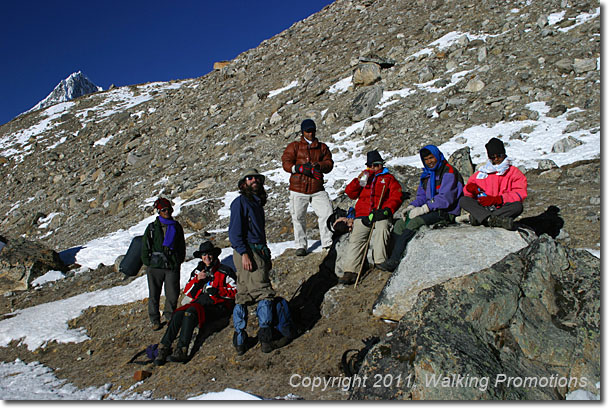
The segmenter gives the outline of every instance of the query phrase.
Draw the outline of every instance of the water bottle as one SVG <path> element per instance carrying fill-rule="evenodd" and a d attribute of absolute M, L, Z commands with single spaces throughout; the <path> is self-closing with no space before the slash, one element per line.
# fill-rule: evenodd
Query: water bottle
<path fill-rule="evenodd" d="M 359 183 L 361 187 L 365 187 L 368 181 L 369 176 L 369 172 L 365 170 L 359 178 Z"/>

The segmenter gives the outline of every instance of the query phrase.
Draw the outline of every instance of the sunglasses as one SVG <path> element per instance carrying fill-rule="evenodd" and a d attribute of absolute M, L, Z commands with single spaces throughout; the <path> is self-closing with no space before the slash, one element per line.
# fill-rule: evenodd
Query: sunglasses
<path fill-rule="evenodd" d="M 258 180 L 260 181 L 260 178 L 257 176 L 247 176 L 246 179 L 247 181 Z"/>
<path fill-rule="evenodd" d="M 171 210 L 171 208 L 164 208 L 159 211 L 161 214 L 161 212 L 165 212 L 169 213 Z"/>
<path fill-rule="evenodd" d="M 497 159 L 502 158 L 505 156 L 502 154 L 492 154 L 488 156 L 490 160 L 491 159 Z"/>

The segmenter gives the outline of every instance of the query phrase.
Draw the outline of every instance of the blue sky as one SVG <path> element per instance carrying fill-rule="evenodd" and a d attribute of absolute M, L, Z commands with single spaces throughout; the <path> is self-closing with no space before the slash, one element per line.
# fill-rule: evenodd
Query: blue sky
<path fill-rule="evenodd" d="M 198 77 L 210 72 L 215 61 L 229 60 L 320 10 L 333 0 L 309 0 L 303 1 L 269 0 L 257 1 L 235 0 L 209 1 L 110 0 L 104 1 L 34 1 L 4 1 L 0 9 L 0 54 L 3 60 L 0 66 L 0 124 L 4 124 L 45 98 L 61 80 L 80 70 L 96 84 L 106 89 L 112 84 L 117 86 Z"/>

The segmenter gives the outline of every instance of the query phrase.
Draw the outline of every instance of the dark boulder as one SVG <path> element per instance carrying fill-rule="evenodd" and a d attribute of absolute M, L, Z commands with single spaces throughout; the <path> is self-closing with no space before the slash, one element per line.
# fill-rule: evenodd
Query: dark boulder
<path fill-rule="evenodd" d="M 476 273 L 446 281 L 422 291 L 412 309 L 405 314 L 394 331 L 370 350 L 358 374 L 367 383 L 357 382 L 349 398 L 363 400 L 378 399 L 453 400 L 559 400 L 571 391 L 584 390 L 600 394 L 596 385 L 600 380 L 600 260 L 586 251 L 567 248 L 544 235 L 527 247 Z"/>

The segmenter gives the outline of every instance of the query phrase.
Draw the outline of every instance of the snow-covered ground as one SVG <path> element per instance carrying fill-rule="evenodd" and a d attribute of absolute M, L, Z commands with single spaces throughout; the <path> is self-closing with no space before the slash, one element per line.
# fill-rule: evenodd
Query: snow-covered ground
<path fill-rule="evenodd" d="M 525 120 L 503 121 L 492 126 L 476 126 L 465 130 L 439 147 L 447 158 L 457 149 L 469 145 L 474 162 L 483 163 L 486 158 L 484 145 L 492 136 L 502 139 L 514 164 L 526 169 L 537 167 L 540 160 L 549 159 L 561 166 L 585 159 L 600 157 L 600 128 L 578 130 L 564 133 L 571 122 L 567 117 L 579 108 L 574 108 L 559 117 L 547 117 L 549 107 L 543 102 L 535 102 L 528 105 L 529 109 L 538 113 L 538 120 Z M 91 292 L 13 312 L 0 322 L 0 346 L 6 346 L 15 339 L 32 351 L 51 341 L 79 343 L 89 338 L 84 329 L 68 329 L 68 322 L 90 306 L 123 304 L 143 299 L 148 296 L 146 277 L 138 277 L 127 285 Z M 141 400 L 150 399 L 152 393 L 138 394 L 132 391 L 135 385 L 123 391 L 110 390 L 112 386 L 93 387 L 83 390 L 55 378 L 52 370 L 36 362 L 24 363 L 18 359 L 11 363 L 0 363 L 0 400 Z M 325 141 L 334 152 L 335 168 L 326 178 L 326 186 L 331 198 L 335 198 L 345 183 L 358 175 L 365 163 L 364 138 L 357 133 L 366 126 L 368 119 L 354 124 Z M 147 224 L 153 220 L 152 216 L 126 230 L 120 230 L 82 245 L 82 249 L 76 253 L 76 262 L 82 266 L 81 270 L 94 269 L 100 264 L 112 265 L 117 257 L 125 252 L 134 236 L 141 235 Z M 32 150 L 31 137 L 54 127 L 52 120 L 62 115 L 73 103 L 67 102 L 46 109 L 39 124 L 19 133 L 0 139 L 0 154 L 22 159 Z M 192 86 L 190 81 L 170 83 L 156 83 L 143 86 L 136 97 L 126 86 L 110 92 L 108 102 L 98 107 L 102 117 L 153 98 L 149 91 Z M 415 92 L 438 92 L 427 84 L 416 84 L 411 88 L 385 92 L 374 117 L 382 117 L 388 104 L 401 104 L 401 99 Z M 191 400 L 255 400 L 260 398 L 244 392 L 229 389 L 216 393 L 203 392 Z M 265 172 L 268 184 L 274 184 L 277 189 L 287 189 L 288 175 L 279 167 Z M 468 33 L 452 33 L 432 43 L 419 53 L 433 52 L 434 47 L 442 48 L 464 36 L 474 37 Z M 566 152 L 553 152 L 552 146 L 568 136 L 578 140 L 581 144 Z M 388 165 L 407 165 L 421 167 L 419 155 L 400 158 L 388 158 Z M 237 192 L 228 192 L 223 199 L 224 206 L 219 210 L 219 216 L 228 222 L 230 202 L 237 196 Z M 60 272 L 49 272 L 33 284 L 39 286 L 64 278 Z M 349 76 L 331 86 L 328 91 L 332 93 L 345 92 L 352 82 Z M 181 283 L 185 283 L 197 261 L 191 259 L 181 266 Z M 269 244 L 274 257 L 294 245 L 290 242 Z M 600 398 L 589 392 L 571 392 L 569 397 L 578 400 Z M 206 198 L 185 202 L 179 198 L 173 198 L 177 215 L 183 207 Z M 449 72 L 445 74 L 450 81 L 462 82 L 464 75 Z M 295 81 L 269 94 L 278 94 L 299 84 Z M 224 248 L 220 257 L 230 262 L 231 249 Z M 8 144 L 18 141 L 23 150 L 7 149 Z M 524 133 L 524 139 L 509 139 L 515 133 Z M 319 251 L 316 242 L 310 241 L 309 246 Z M 595 256 L 600 257 L 598 250 L 590 250 Z M 85 120 L 87 111 L 78 114 Z M 100 140 L 97 144 L 103 146 L 107 141 Z M 49 318 L 43 324 L 39 317 Z M 105 108 L 111 102 L 115 103 L 111 108 Z"/>

